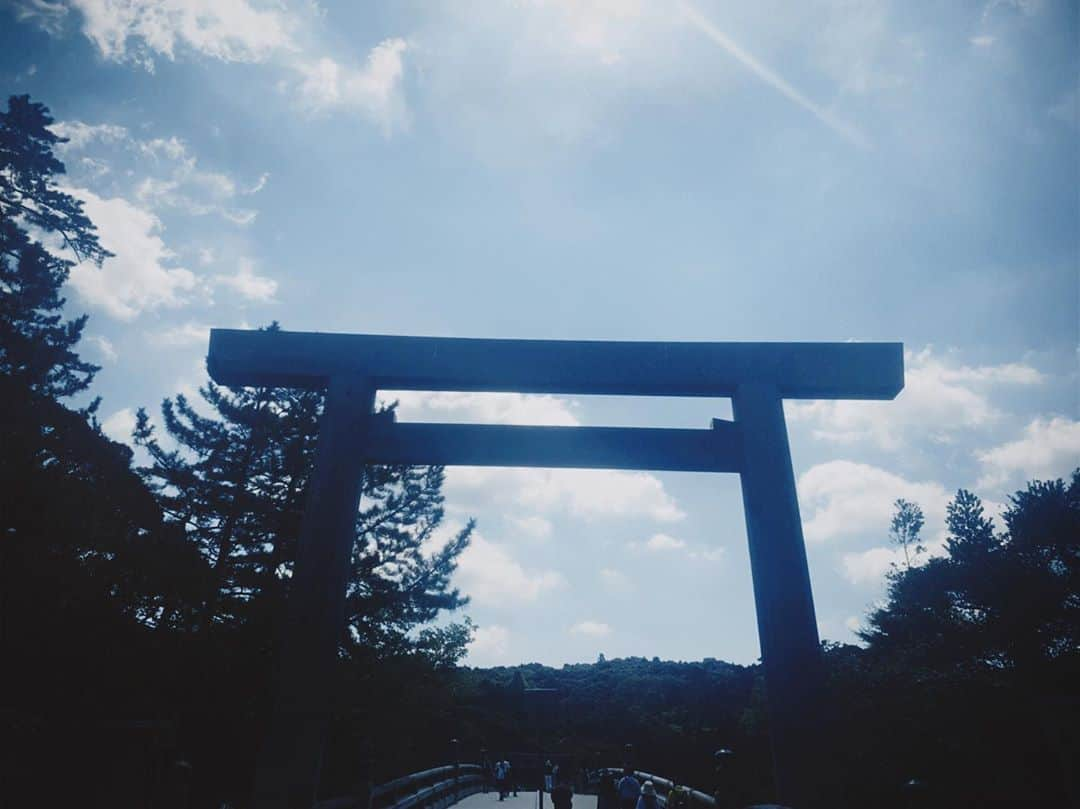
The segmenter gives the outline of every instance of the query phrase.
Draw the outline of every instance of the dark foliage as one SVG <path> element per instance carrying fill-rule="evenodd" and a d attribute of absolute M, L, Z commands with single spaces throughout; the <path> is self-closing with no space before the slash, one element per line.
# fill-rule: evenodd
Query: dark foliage
<path fill-rule="evenodd" d="M 57 255 L 31 236 L 32 232 L 59 239 L 76 259 L 100 262 L 109 255 L 100 245 L 92 224 L 83 212 L 81 202 L 57 188 L 54 177 L 64 173 L 64 166 L 52 153 L 54 145 L 62 140 L 47 128 L 53 121 L 44 105 L 31 102 L 27 96 L 10 97 L 7 112 L 0 112 L 0 372 L 40 394 L 65 398 L 86 389 L 98 368 L 81 360 L 74 351 L 87 317 L 64 321 L 61 311 L 66 301 L 59 294 L 73 264 L 72 259 Z"/>
<path fill-rule="evenodd" d="M 204 632 L 216 626 L 231 628 L 276 624 L 287 596 L 323 403 L 322 392 L 259 388 L 231 393 L 210 382 L 200 390 L 208 416 L 201 413 L 183 396 L 165 400 L 161 410 L 166 431 L 174 446 L 165 448 L 157 439 L 145 410 L 138 413 L 135 441 L 148 452 L 152 463 L 141 472 L 164 510 L 168 524 L 179 526 L 207 561 L 211 571 L 194 625 L 183 615 L 162 615 L 163 622 Z M 467 602 L 448 582 L 473 529 L 471 522 L 434 552 L 427 551 L 443 521 L 443 471 L 440 467 L 370 467 L 364 479 L 346 606 L 347 626 L 342 641 L 343 653 L 364 659 L 423 652 L 444 663 L 461 657 L 467 637 L 453 627 L 411 634 L 443 612 L 457 609 Z"/>
<path fill-rule="evenodd" d="M 64 319 L 61 289 L 75 260 L 99 262 L 108 259 L 78 201 L 58 189 L 54 178 L 65 170 L 52 151 L 57 142 L 47 109 L 25 97 L 12 97 L 0 121 L 0 645 L 0 805 L 145 805 L 189 790 L 194 806 L 218 806 L 224 798 L 243 803 L 270 698 L 275 628 L 287 590 L 321 407 L 321 396 L 287 391 L 246 391 L 234 396 L 209 384 L 203 392 L 213 417 L 200 416 L 182 397 L 164 403 L 165 425 L 177 448 L 162 449 L 142 416 L 137 437 L 153 463 L 141 476 L 131 469 L 132 450 L 105 437 L 93 417 L 96 405 L 75 412 L 59 400 L 87 390 L 97 369 L 75 351 L 87 318 Z M 441 468 L 374 469 L 367 482 L 349 596 L 350 630 L 342 639 L 342 681 L 358 687 L 341 691 L 339 745 L 330 752 L 328 788 L 343 791 L 357 781 L 356 767 L 334 767 L 337 760 L 356 762 L 357 736 L 348 732 L 357 717 L 384 717 L 387 706 L 413 686 L 433 696 L 409 701 L 413 721 L 437 714 L 442 691 L 426 685 L 459 660 L 472 631 L 469 622 L 425 628 L 439 613 L 465 603 L 448 581 L 471 530 L 470 524 L 431 554 L 422 550 L 442 523 Z M 385 734 L 391 755 L 409 746 L 410 729 Z"/>

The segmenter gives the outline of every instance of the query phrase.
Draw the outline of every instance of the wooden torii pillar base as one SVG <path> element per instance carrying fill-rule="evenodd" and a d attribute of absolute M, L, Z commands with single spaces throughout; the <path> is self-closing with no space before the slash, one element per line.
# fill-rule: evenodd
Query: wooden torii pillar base
<path fill-rule="evenodd" d="M 344 605 L 363 471 L 366 464 L 530 466 L 736 472 L 741 475 L 759 633 L 766 683 L 777 788 L 780 801 L 797 809 L 820 808 L 823 775 L 815 755 L 821 732 L 822 661 L 783 408 L 783 398 L 893 399 L 903 386 L 902 346 L 897 343 L 647 343 L 484 340 L 212 330 L 208 369 L 220 384 L 328 389 L 327 398 L 294 571 L 292 596 L 282 638 L 277 704 L 257 772 L 256 805 L 259 809 L 310 809 L 316 798 L 323 745 L 334 704 L 333 670 L 343 629 Z M 498 425 L 400 424 L 372 416 L 375 393 L 379 389 L 513 391 L 529 393 L 731 397 L 736 421 L 716 421 L 706 430 L 585 427 L 526 427 Z"/>
<path fill-rule="evenodd" d="M 733 411 L 743 437 L 743 467 L 741 479 L 759 637 L 764 669 L 777 791 L 784 803 L 798 809 L 818 806 L 822 770 L 816 751 L 820 745 L 822 695 L 824 676 L 820 644 L 782 401 L 774 386 L 741 386 L 733 398 Z"/>
<path fill-rule="evenodd" d="M 344 374 L 330 380 L 320 426 L 314 471 L 310 481 L 293 574 L 292 589 L 278 657 L 279 662 L 277 696 L 268 737 L 259 758 L 255 788 L 255 805 L 261 809 L 310 808 L 315 800 L 325 740 L 334 705 L 334 669 L 344 626 L 344 605 L 364 469 L 363 458 L 376 392 L 365 377 Z"/>

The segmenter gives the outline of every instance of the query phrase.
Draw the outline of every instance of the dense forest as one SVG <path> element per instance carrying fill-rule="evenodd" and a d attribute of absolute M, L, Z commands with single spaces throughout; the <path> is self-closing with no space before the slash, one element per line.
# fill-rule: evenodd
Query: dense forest
<path fill-rule="evenodd" d="M 62 172 L 48 110 L 24 96 L 11 98 L 0 118 L 0 644 L 0 805 L 245 806 L 274 683 L 276 632 L 285 603 L 322 403 L 321 394 L 273 389 L 224 390 L 207 381 L 198 403 L 179 395 L 162 402 L 158 427 L 141 411 L 130 448 L 103 435 L 90 393 L 97 368 L 76 353 L 87 317 L 65 320 L 62 289 L 73 262 L 108 259 L 79 203 L 55 185 Z M 1067 480 L 1033 481 L 1011 497 L 1001 525 L 993 524 L 976 495 L 961 489 L 949 506 L 945 553 L 927 559 L 918 539 L 923 520 L 916 504 L 899 501 L 891 531 L 907 560 L 889 574 L 887 599 L 868 616 L 862 646 L 826 646 L 827 720 L 815 755 L 840 807 L 906 805 L 905 783 L 922 783 L 927 806 L 1064 805 L 1077 799 L 1080 656 L 1080 469 Z M 334 696 L 337 710 L 322 777 L 325 795 L 340 794 L 457 756 L 543 751 L 583 765 L 620 763 L 631 743 L 635 765 L 705 789 L 736 805 L 771 797 L 768 721 L 760 666 L 632 658 L 550 668 L 534 664 L 493 670 L 460 667 L 473 629 L 468 619 L 451 621 L 468 600 L 451 585 L 456 561 L 470 540 L 471 523 L 433 554 L 424 545 L 443 522 L 442 468 L 387 467 L 372 470 L 364 481 Z M 734 750 L 733 761 L 717 784 L 712 751 Z M 542 705 L 528 689 L 555 689 Z"/>

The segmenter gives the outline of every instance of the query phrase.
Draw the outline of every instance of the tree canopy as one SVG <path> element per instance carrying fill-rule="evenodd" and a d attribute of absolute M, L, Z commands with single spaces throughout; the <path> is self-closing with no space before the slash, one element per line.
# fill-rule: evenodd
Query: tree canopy
<path fill-rule="evenodd" d="M 201 390 L 203 413 L 182 395 L 164 401 L 160 412 L 171 446 L 163 446 L 145 410 L 138 411 L 135 442 L 149 454 L 150 464 L 140 471 L 158 498 L 169 524 L 178 524 L 207 561 L 210 571 L 196 628 L 264 621 L 280 614 L 288 589 L 323 405 L 323 392 L 275 388 L 246 388 L 232 393 L 209 381 Z M 369 467 L 364 480 L 346 603 L 347 630 L 342 639 L 342 652 L 355 656 L 422 653 L 445 663 L 462 657 L 470 634 L 447 626 L 415 633 L 443 613 L 461 608 L 467 601 L 450 583 L 458 557 L 468 544 L 472 522 L 442 538 L 444 471 L 439 467 Z M 166 621 L 183 620 L 184 616 L 168 615 Z"/>

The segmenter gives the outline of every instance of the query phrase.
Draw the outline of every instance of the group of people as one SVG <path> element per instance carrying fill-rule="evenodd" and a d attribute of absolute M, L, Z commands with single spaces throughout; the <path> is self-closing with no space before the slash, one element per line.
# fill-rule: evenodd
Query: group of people
<path fill-rule="evenodd" d="M 554 809 L 572 809 L 573 789 L 568 780 L 560 775 L 560 767 L 557 763 L 553 764 L 550 760 L 546 760 L 544 766 L 544 788 L 550 795 Z"/>
<path fill-rule="evenodd" d="M 503 759 L 496 762 L 493 766 L 493 773 L 500 801 L 504 801 L 512 789 L 513 797 L 517 797 L 517 784 L 516 780 L 513 776 L 512 767 L 508 759 Z"/>
<path fill-rule="evenodd" d="M 660 809 L 654 784 L 648 780 L 640 782 L 631 767 L 626 767 L 618 778 L 610 772 L 604 772 L 601 777 L 599 786 L 598 809 Z"/>
<path fill-rule="evenodd" d="M 630 767 L 625 767 L 619 778 L 610 771 L 602 771 L 599 784 L 598 809 L 660 809 L 654 784 L 648 780 L 641 782 Z M 572 809 L 573 788 L 566 778 L 561 778 L 559 765 L 546 760 L 544 764 L 544 790 L 550 794 L 554 809 Z M 517 797 L 517 783 L 512 773 L 512 766 L 507 758 L 494 762 L 492 769 L 500 801 L 505 800 L 511 792 Z"/>

